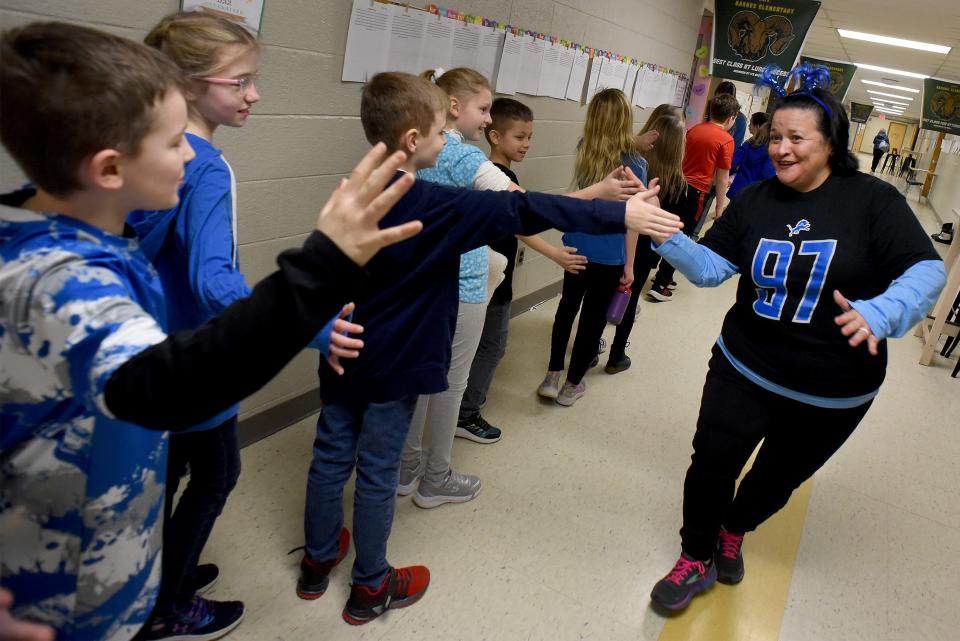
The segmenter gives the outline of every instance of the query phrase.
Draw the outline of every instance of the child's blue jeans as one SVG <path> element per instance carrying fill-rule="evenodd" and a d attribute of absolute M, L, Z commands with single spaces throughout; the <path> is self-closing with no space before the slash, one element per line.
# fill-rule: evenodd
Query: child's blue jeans
<path fill-rule="evenodd" d="M 386 545 L 391 531 L 399 473 L 400 456 L 411 422 L 418 395 L 411 395 L 385 404 L 359 401 L 325 403 L 318 419 L 312 464 L 309 471 L 305 513 L 305 530 L 306 550 L 312 560 L 321 562 L 335 558 L 338 553 L 338 538 L 343 525 L 343 489 L 355 465 L 357 470 L 353 520 L 353 538 L 357 554 L 352 573 L 353 584 L 376 588 L 380 586 L 389 569 L 386 559 Z"/>

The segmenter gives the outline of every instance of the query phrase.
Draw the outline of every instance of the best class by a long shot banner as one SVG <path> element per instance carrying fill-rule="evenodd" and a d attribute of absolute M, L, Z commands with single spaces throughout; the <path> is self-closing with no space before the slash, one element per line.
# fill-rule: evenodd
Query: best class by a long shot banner
<path fill-rule="evenodd" d="M 831 92 L 838 101 L 842 102 L 851 84 L 854 75 L 857 69 L 856 65 L 852 64 L 801 56 L 801 63 L 809 64 L 817 67 L 821 66 L 826 67 L 830 74 L 831 82 Z"/>
<path fill-rule="evenodd" d="M 850 112 L 850 122 L 866 123 L 873 111 L 873 105 L 861 104 L 863 103 L 850 102 L 851 109 Z"/>
<path fill-rule="evenodd" d="M 929 130 L 951 134 L 960 135 L 960 84 L 929 78 L 924 80 L 921 128 Z"/>
<path fill-rule="evenodd" d="M 785 76 L 797 61 L 807 33 L 822 3 L 815 0 L 716 0 L 716 8 L 713 35 L 713 55 L 710 72 L 713 76 L 752 83 L 756 81 L 765 66 L 775 64 L 783 70 L 781 75 Z"/>

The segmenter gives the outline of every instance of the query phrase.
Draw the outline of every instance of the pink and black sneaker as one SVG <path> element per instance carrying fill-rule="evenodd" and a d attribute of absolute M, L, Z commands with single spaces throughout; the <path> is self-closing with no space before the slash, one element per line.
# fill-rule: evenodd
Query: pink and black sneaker
<path fill-rule="evenodd" d="M 717 569 L 712 561 L 705 563 L 693 559 L 682 553 L 671 572 L 657 583 L 652 590 L 651 597 L 654 605 L 660 606 L 670 611 L 679 611 L 685 609 L 695 595 L 710 588 L 717 579 Z"/>
<path fill-rule="evenodd" d="M 717 550 L 715 561 L 717 572 L 717 580 L 722 583 L 731 585 L 739 583 L 744 578 L 745 570 L 742 554 L 742 546 L 744 535 L 734 533 L 721 529 L 719 534 Z"/>

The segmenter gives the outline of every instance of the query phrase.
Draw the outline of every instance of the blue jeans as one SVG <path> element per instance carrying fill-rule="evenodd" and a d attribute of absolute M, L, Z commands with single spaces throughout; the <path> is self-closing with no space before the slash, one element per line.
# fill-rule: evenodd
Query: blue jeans
<path fill-rule="evenodd" d="M 390 569 L 386 559 L 386 546 L 391 530 L 399 475 L 400 455 L 409 430 L 418 395 L 411 395 L 385 404 L 357 401 L 328 403 L 323 406 L 317 425 L 313 459 L 309 472 L 305 512 L 305 532 L 306 550 L 312 560 L 319 562 L 334 559 L 338 553 L 338 538 L 343 525 L 343 489 L 355 465 L 357 469 L 353 522 L 353 539 L 357 554 L 352 573 L 353 584 L 378 588 Z"/>

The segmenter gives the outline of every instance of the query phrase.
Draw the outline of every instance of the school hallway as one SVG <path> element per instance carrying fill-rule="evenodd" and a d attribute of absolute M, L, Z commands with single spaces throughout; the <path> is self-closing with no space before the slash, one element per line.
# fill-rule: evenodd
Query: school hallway
<path fill-rule="evenodd" d="M 628 350 L 633 368 L 613 376 L 603 373 L 604 360 L 587 374 L 588 393 L 569 409 L 537 399 L 535 391 L 546 366 L 556 297 L 512 320 L 508 352 L 498 371 L 483 415 L 505 431 L 501 442 L 488 446 L 456 439 L 453 468 L 482 477 L 484 490 L 473 502 L 423 511 L 407 497 L 399 499 L 387 558 L 395 565 L 427 564 L 432 584 L 421 602 L 354 629 L 339 615 L 348 595 L 353 552 L 332 572 L 329 592 L 317 601 L 302 601 L 294 594 L 301 552 L 287 553 L 303 543 L 303 504 L 315 422 L 314 416 L 243 449 L 243 473 L 201 561 L 218 563 L 222 578 L 209 596 L 246 602 L 246 619 L 229 637 L 232 641 L 384 639 L 403 641 L 546 640 L 875 641 L 953 641 L 959 628 L 960 559 L 960 438 L 960 381 L 949 376 L 955 361 L 936 356 L 932 367 L 917 365 L 922 342 L 911 334 L 890 342 L 887 380 L 865 420 L 835 457 L 795 494 L 786 508 L 744 541 L 747 576 L 739 586 L 715 585 L 680 616 L 667 620 L 649 608 L 650 588 L 670 569 L 678 554 L 682 490 L 709 352 L 735 294 L 734 279 L 717 288 L 698 290 L 681 278 L 674 300 L 656 305 L 643 300 Z M 917 204 L 915 191 L 909 199 L 928 233 L 940 228 L 928 206 Z M 350 482 L 346 496 L 348 528 L 353 494 Z"/>

